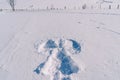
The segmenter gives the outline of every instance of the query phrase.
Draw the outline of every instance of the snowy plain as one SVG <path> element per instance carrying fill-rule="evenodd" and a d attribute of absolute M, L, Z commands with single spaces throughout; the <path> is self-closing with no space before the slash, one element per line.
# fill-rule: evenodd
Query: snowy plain
<path fill-rule="evenodd" d="M 34 47 L 35 42 L 42 40 L 45 41 L 43 40 L 54 38 L 63 38 L 63 37 L 67 39 L 70 38 L 77 40 L 81 45 L 81 51 L 80 55 L 74 55 L 72 56 L 74 60 L 79 66 L 81 69 L 79 74 L 72 75 L 72 79 L 75 80 L 120 80 L 120 48 L 120 14 L 118 13 L 114 14 L 109 14 L 109 10 L 104 12 L 91 14 L 89 10 L 83 11 L 84 12 L 59 11 L 55 10 L 54 11 L 50 11 L 28 12 L 0 12 L 0 65 L 0 80 L 49 80 L 49 76 L 41 76 L 34 73 L 33 71 L 39 63 L 43 61 L 47 57 L 44 55 L 39 55 Z M 114 11 L 110 12 L 114 13 Z"/>

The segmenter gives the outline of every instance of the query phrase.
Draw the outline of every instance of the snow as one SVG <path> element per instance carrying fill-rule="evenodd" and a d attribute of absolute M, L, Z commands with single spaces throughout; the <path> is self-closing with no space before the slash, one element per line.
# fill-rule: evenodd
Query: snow
<path fill-rule="evenodd" d="M 54 10 L 56 11 L 52 11 L 30 12 L 0 12 L 0 44 L 0 80 L 37 80 L 39 79 L 50 80 L 50 76 L 43 75 L 39 75 L 34 72 L 34 69 L 41 63 L 46 59 L 49 54 L 49 53 L 42 54 L 38 53 L 40 50 L 37 51 L 34 46 L 35 42 L 39 41 L 40 40 L 46 41 L 44 40 L 55 38 L 55 39 L 59 38 L 72 39 L 77 41 L 80 42 L 81 46 L 81 50 L 80 55 L 72 54 L 70 55 L 71 57 L 76 63 L 80 69 L 80 73 L 71 75 L 71 79 L 74 80 L 120 80 L 120 75 L 119 77 L 120 71 L 120 48 L 119 50 L 120 44 L 120 26 L 119 22 L 120 20 L 120 16 L 119 11 L 110 10 L 112 11 L 110 12 L 109 10 L 101 11 L 94 10 L 94 14 L 93 14 L 88 10 L 78 12 L 74 11 L 75 12 L 67 11 L 61 11 Z M 45 73 L 43 74 L 47 74 L 49 73 Z M 47 63 L 46 66 L 47 68 Z"/>

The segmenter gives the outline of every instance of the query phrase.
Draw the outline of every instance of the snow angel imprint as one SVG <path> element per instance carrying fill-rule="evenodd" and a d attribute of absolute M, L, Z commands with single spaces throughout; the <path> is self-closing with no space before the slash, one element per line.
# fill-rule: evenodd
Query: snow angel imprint
<path fill-rule="evenodd" d="M 79 68 L 76 63 L 75 63 L 71 57 L 74 54 L 79 54 L 81 52 L 81 48 L 80 44 L 76 41 L 71 39 L 67 39 L 65 40 L 63 39 L 55 40 L 50 39 L 46 41 L 40 44 L 39 44 L 37 49 L 40 54 L 44 54 L 47 53 L 49 54 L 44 62 L 40 63 L 34 71 L 36 73 L 39 75 L 39 74 L 48 75 L 49 75 L 51 79 L 49 80 L 71 80 L 70 76 L 72 75 L 70 74 L 75 74 L 79 72 Z"/>

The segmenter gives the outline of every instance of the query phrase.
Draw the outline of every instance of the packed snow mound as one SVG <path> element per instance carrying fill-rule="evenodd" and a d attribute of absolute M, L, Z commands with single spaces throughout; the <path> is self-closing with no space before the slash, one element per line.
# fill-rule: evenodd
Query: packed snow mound
<path fill-rule="evenodd" d="M 74 59 L 72 59 L 70 54 L 79 54 L 81 52 L 81 48 L 80 44 L 76 41 L 72 39 L 61 39 L 57 40 L 59 39 L 56 40 L 50 39 L 46 41 L 39 44 L 37 49 L 38 51 L 38 53 L 42 54 L 46 54 L 46 53 L 48 54 L 47 58 L 44 62 L 40 63 L 34 71 L 35 73 L 39 75 L 39 74 L 42 75 L 46 75 L 50 76 L 51 79 L 49 80 L 71 80 L 71 77 L 70 79 L 71 74 L 76 74 L 78 73 L 80 69 L 77 65 L 73 60 Z"/>

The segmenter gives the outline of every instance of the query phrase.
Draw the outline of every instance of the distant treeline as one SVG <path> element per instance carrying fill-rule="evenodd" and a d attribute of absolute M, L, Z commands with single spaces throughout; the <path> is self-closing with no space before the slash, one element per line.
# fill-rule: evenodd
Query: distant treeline
<path fill-rule="evenodd" d="M 53 3 L 51 6 L 46 6 L 46 8 L 41 9 L 43 8 L 37 8 L 39 9 L 34 8 L 34 5 L 32 5 L 32 7 L 25 9 L 26 8 L 22 9 L 15 8 L 15 1 L 13 0 L 9 0 L 9 3 L 11 7 L 11 9 L 0 9 L 0 11 L 5 11 L 3 10 L 10 11 L 35 11 L 48 10 L 79 10 L 83 9 L 81 10 L 90 9 L 120 9 L 120 5 L 119 4 L 115 5 L 109 4 L 102 5 L 104 4 L 89 5 L 86 4 L 86 3 L 80 6 L 75 6 L 71 7 L 67 6 L 63 6 L 62 8 L 54 7 Z"/>

